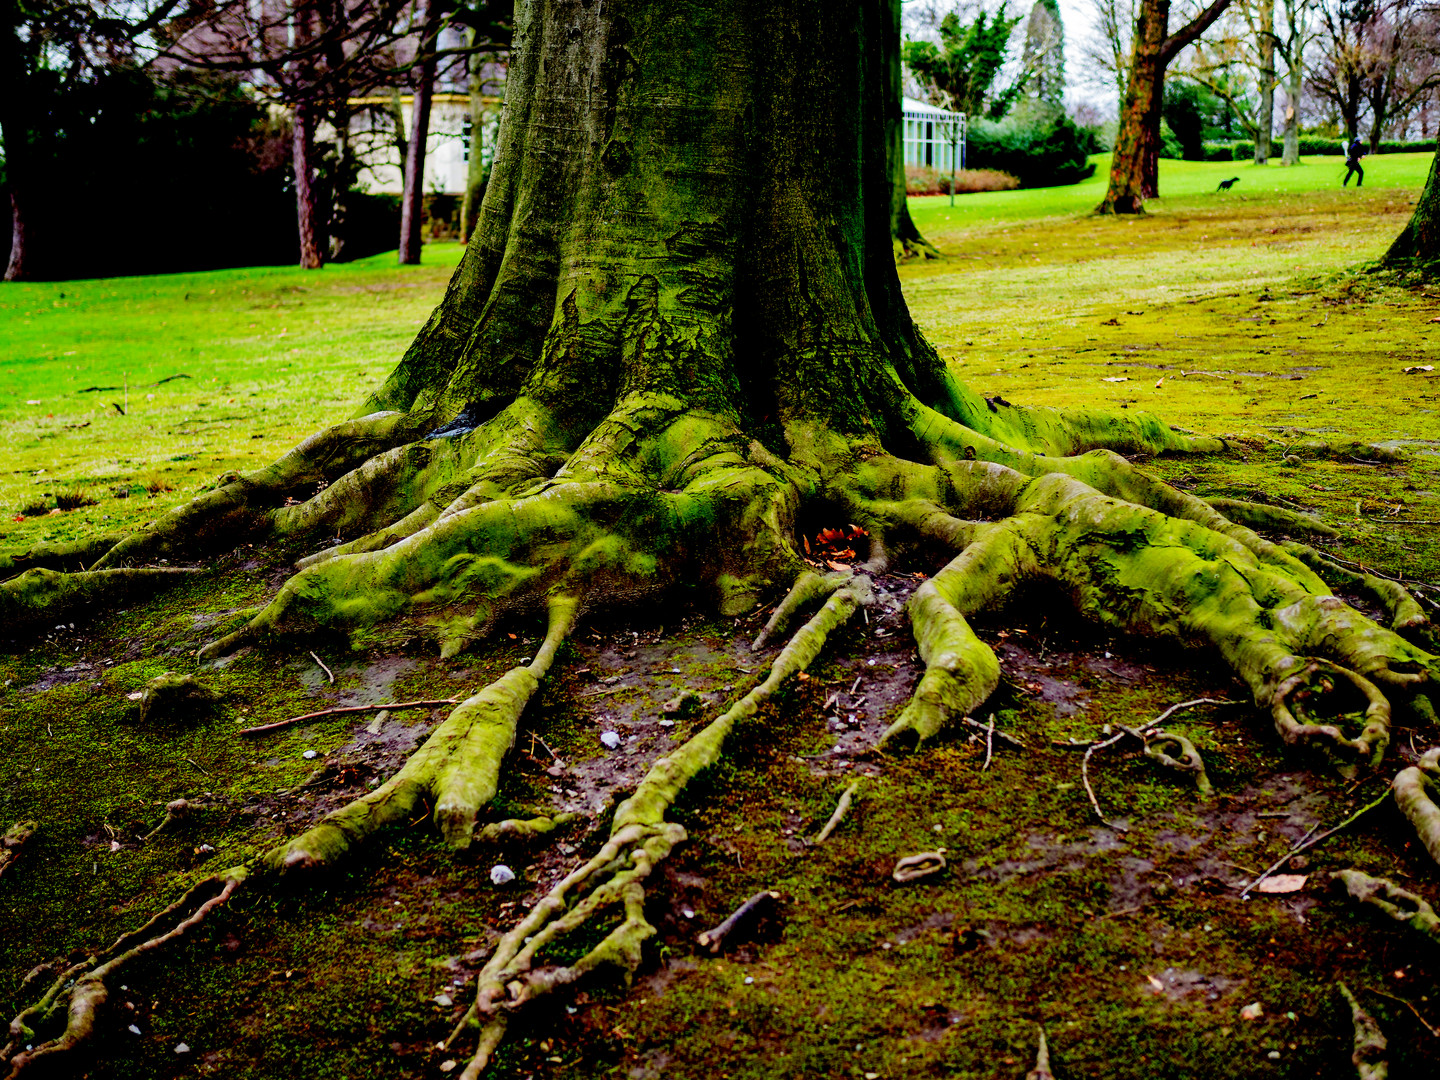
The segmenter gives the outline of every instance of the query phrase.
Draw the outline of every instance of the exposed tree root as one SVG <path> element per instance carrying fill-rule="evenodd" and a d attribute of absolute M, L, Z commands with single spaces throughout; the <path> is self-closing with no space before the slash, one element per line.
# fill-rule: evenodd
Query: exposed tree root
<path fill-rule="evenodd" d="M 1387 1080 L 1388 1074 L 1387 1052 L 1388 1044 L 1376 1020 L 1360 1004 L 1358 1000 L 1343 982 L 1335 984 L 1349 1006 L 1354 1032 L 1354 1048 L 1351 1059 L 1356 1068 L 1359 1080 Z"/>
<path fill-rule="evenodd" d="M 1033 1069 L 1026 1074 L 1025 1080 L 1054 1080 L 1050 1067 L 1050 1060 L 1047 1040 L 1043 1027 L 1038 1027 L 1038 1035 L 1036 1061 Z"/>
<path fill-rule="evenodd" d="M 1192 774 L 1200 798 L 1208 798 L 1214 791 L 1199 753 L 1188 738 L 1174 733 L 1157 732 L 1144 738 L 1144 754 L 1161 766 Z"/>
<path fill-rule="evenodd" d="M 193 568 L 173 567 L 144 567 L 70 573 L 39 568 L 31 569 L 0 583 L 0 624 L 13 631 L 73 616 L 110 610 L 129 600 L 150 595 L 159 588 L 188 578 L 201 571 Z"/>
<path fill-rule="evenodd" d="M 837 802 L 836 808 L 813 842 L 817 844 L 825 842 L 842 823 L 852 804 L 853 800 L 859 789 L 860 781 L 852 781 L 842 793 Z"/>
<path fill-rule="evenodd" d="M 1440 864 L 1440 809 L 1432 799 L 1429 788 L 1432 778 L 1440 776 L 1440 748 L 1433 748 L 1424 754 L 1417 765 L 1401 770 L 1393 781 L 1392 789 L 1397 806 L 1412 824 L 1427 851 L 1436 862 Z"/>
<path fill-rule="evenodd" d="M 272 601 L 240 628 L 201 651 L 204 660 L 277 637 L 365 627 L 403 614 L 424 621 L 445 658 L 485 640 L 502 617 L 547 612 L 548 634 L 535 658 L 458 704 L 394 777 L 172 910 L 175 927 L 191 925 L 241 884 L 332 865 L 382 828 L 428 812 L 452 846 L 546 836 L 565 816 L 481 824 L 522 713 L 583 610 L 688 593 L 733 616 L 784 593 L 755 648 L 812 611 L 758 686 L 654 768 L 619 810 L 603 850 L 555 887 L 503 938 L 485 967 L 464 1030 L 481 1029 L 467 1077 L 485 1067 L 513 1008 L 603 966 L 632 973 L 650 934 L 643 903 L 651 872 L 685 835 L 665 814 L 688 782 L 718 759 L 729 734 L 817 655 L 827 636 L 870 598 L 869 574 L 918 553 L 949 560 L 911 596 L 908 611 L 925 674 L 881 741 L 926 743 L 971 718 L 1000 683 L 1000 662 L 968 620 L 1037 584 L 1064 593 L 1079 612 L 1112 629 L 1212 648 L 1238 674 L 1287 743 L 1315 742 L 1359 762 L 1378 762 L 1389 743 L 1390 692 L 1416 693 L 1435 670 L 1435 657 L 1335 599 L 1327 582 L 1366 589 L 1385 603 L 1396 628 L 1423 626 L 1421 610 L 1398 584 L 1352 572 L 1300 545 L 1271 543 L 1252 530 L 1314 525 L 1269 507 L 1217 507 L 1157 481 L 1114 451 L 1206 451 L 1224 444 L 1187 438 L 1149 418 L 988 405 L 965 388 L 938 376 L 924 405 L 890 367 L 842 404 L 851 427 L 813 421 L 800 379 L 775 406 L 787 452 L 783 458 L 751 435 L 733 407 L 698 408 L 657 357 L 635 360 L 647 373 L 612 389 L 609 412 L 596 412 L 593 394 L 538 387 L 437 428 L 438 404 L 369 415 L 320 433 L 268 468 L 222 482 L 139 534 L 79 552 L 39 552 L 3 565 L 32 567 L 0 584 L 0 618 L 36 621 L 194 571 L 132 564 L 196 556 L 227 544 L 270 537 L 319 544 Z M 815 573 L 795 549 L 801 512 L 858 525 L 856 570 Z M 72 975 L 82 993 L 56 991 L 40 1014 L 67 1001 L 73 1023 L 53 1047 L 79 1046 L 104 995 L 100 961 Z M 627 299 L 625 345 L 673 339 L 642 284 Z M 617 919 L 600 944 L 570 965 L 547 965 L 542 958 L 562 937 L 606 918 Z M 1149 731 L 1146 753 L 1207 783 L 1193 745 Z M 345 706 L 245 731 L 254 734 L 349 709 Z M 579 335 L 560 328 L 552 348 L 580 350 Z M 160 927 L 143 939 L 170 940 Z"/>
<path fill-rule="evenodd" d="M 1395 884 L 1388 879 L 1376 878 L 1355 869 L 1346 869 L 1331 874 L 1331 881 L 1343 888 L 1354 901 L 1373 906 L 1395 921 L 1407 925 L 1435 945 L 1440 947 L 1440 918 L 1429 903 L 1418 895 Z"/>
<path fill-rule="evenodd" d="M 36 823 L 32 821 L 22 821 L 11 826 L 0 838 L 0 877 L 18 861 L 23 847 L 33 836 L 36 830 Z"/>

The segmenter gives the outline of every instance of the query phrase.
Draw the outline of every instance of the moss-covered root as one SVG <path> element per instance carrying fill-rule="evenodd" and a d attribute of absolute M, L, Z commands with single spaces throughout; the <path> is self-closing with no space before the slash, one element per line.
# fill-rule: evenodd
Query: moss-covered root
<path fill-rule="evenodd" d="M 80 609 L 92 613 L 111 609 L 133 597 L 146 596 L 163 587 L 183 580 L 201 571 L 193 568 L 169 567 L 140 568 L 68 573 L 39 568 L 31 569 L 0 583 L 0 623 L 7 631 L 16 630 L 39 623 L 53 623 Z"/>
<path fill-rule="evenodd" d="M 858 607 L 873 600 L 868 577 L 857 575 L 830 595 L 819 611 L 795 634 L 776 657 L 765 680 L 670 755 L 657 760 L 629 799 L 618 807 L 608 841 L 595 856 L 552 888 L 498 944 L 477 979 L 476 1000 L 451 1037 L 451 1044 L 465 1029 L 480 1026 L 480 1040 L 461 1078 L 479 1077 L 498 1043 L 506 1012 L 553 988 L 576 981 L 590 971 L 606 965 L 617 967 L 629 977 L 640 963 L 642 943 L 655 932 L 644 916 L 644 884 L 655 867 L 686 835 L 682 827 L 663 818 L 689 781 L 719 760 L 727 737 L 739 723 L 752 718 L 785 681 L 806 668 L 819 654 L 831 632 L 845 623 Z M 617 905 L 624 911 L 622 921 L 597 945 L 570 966 L 535 967 L 544 949 L 591 921 L 599 913 Z"/>
<path fill-rule="evenodd" d="M 1374 1017 L 1365 1011 L 1349 988 L 1342 982 L 1336 985 L 1349 1006 L 1354 1030 L 1354 1048 L 1351 1059 L 1356 1068 L 1359 1080 L 1388 1080 L 1388 1066 L 1386 1058 L 1387 1041 Z"/>
<path fill-rule="evenodd" d="M 1373 906 L 1395 921 L 1407 925 L 1435 945 L 1440 947 L 1440 920 L 1431 904 L 1418 895 L 1395 884 L 1388 879 L 1376 878 L 1355 869 L 1346 869 L 1331 874 L 1331 881 L 1337 887 L 1342 888 L 1357 902 Z"/>
<path fill-rule="evenodd" d="M 822 575 L 808 569 L 799 576 L 786 596 L 774 610 L 771 616 L 752 644 L 752 651 L 760 651 L 774 635 L 785 632 L 793 621 L 804 609 L 818 604 L 826 599 L 853 576 L 847 572 L 838 572 Z"/>
<path fill-rule="evenodd" d="M 1144 754 L 1161 766 L 1190 774 L 1193 778 L 1199 795 L 1202 799 L 1211 797 L 1214 789 L 1209 779 L 1202 759 L 1192 742 L 1184 736 L 1167 732 L 1157 732 L 1144 738 Z"/>
<path fill-rule="evenodd" d="M 1429 788 L 1432 779 L 1440 775 L 1440 747 L 1425 752 L 1418 764 L 1401 770 L 1393 782 L 1392 791 L 1398 807 L 1415 828 L 1420 839 L 1431 857 L 1440 864 L 1440 809 L 1432 799 Z"/>
<path fill-rule="evenodd" d="M 999 663 L 990 647 L 978 639 L 964 617 L 991 603 L 1002 601 L 1022 579 L 1036 571 L 1031 551 L 1012 530 L 982 526 L 976 530 L 973 542 L 934 577 L 921 586 L 909 602 L 909 614 L 918 649 L 927 668 L 909 703 L 880 739 L 883 747 L 902 733 L 913 732 L 920 742 L 936 735 L 950 720 L 966 717 L 992 694 L 999 682 Z"/>
<path fill-rule="evenodd" d="M 1204 500 L 1230 520 L 1253 530 L 1266 530 L 1304 533 L 1329 537 L 1340 537 L 1339 531 L 1327 525 L 1314 515 L 1254 502 L 1215 497 Z"/>
<path fill-rule="evenodd" d="M 311 829 L 267 853 L 261 861 L 270 869 L 282 872 L 331 865 L 381 828 L 413 817 L 428 802 L 433 803 L 433 818 L 448 842 L 459 850 L 471 845 L 479 812 L 496 794 L 502 761 L 512 747 L 520 717 L 573 625 L 580 603 L 573 596 L 552 597 L 547 637 L 529 666 L 514 668 L 456 707 L 394 776 L 371 792 L 334 811 Z"/>
<path fill-rule="evenodd" d="M 1417 601 L 1405 588 L 1395 581 L 1349 570 L 1306 545 L 1285 541 L 1280 545 L 1318 574 L 1331 588 L 1348 587 L 1368 595 L 1383 607 L 1390 617 L 1392 628 L 1398 631 L 1412 629 L 1428 625 L 1429 620 Z"/>
<path fill-rule="evenodd" d="M 1055 1080 L 1051 1071 L 1047 1039 L 1043 1027 L 1039 1027 L 1036 1060 L 1034 1068 L 1026 1074 L 1025 1080 Z"/>
<path fill-rule="evenodd" d="M 53 543 L 38 543 L 24 552 L 0 553 L 0 581 L 28 570 L 38 568 L 66 572 L 77 572 L 88 568 L 124 537 L 124 533 L 109 533 L 73 542 Z"/>
<path fill-rule="evenodd" d="M 0 838 L 0 877 L 17 861 L 24 846 L 34 834 L 37 827 L 35 821 L 22 821 L 10 827 Z"/>
<path fill-rule="evenodd" d="M 1351 751 L 1374 767 L 1379 765 L 1389 744 L 1392 710 L 1389 701 L 1374 683 L 1357 673 L 1325 660 L 1314 660 L 1276 686 L 1272 701 L 1272 716 L 1277 731 L 1288 746 L 1313 741 L 1329 742 L 1339 749 Z M 1352 738 L 1337 724 L 1316 722 L 1307 718 L 1304 702 L 1313 691 L 1331 692 L 1337 678 L 1351 683 L 1365 698 L 1366 704 L 1360 733 Z"/>
<path fill-rule="evenodd" d="M 121 937 L 103 953 L 76 963 L 61 972 L 33 1004 L 25 1008 L 10 1022 L 6 1045 L 0 1049 L 0 1068 L 9 1067 L 5 1080 L 15 1080 L 26 1075 L 67 1075 L 76 1072 L 67 1060 L 93 1036 L 98 1013 L 109 999 L 108 980 L 133 961 L 163 949 L 202 922 L 215 909 L 225 904 L 248 876 L 243 868 L 235 868 L 200 882 L 176 902 L 135 931 Z M 34 1045 L 34 1040 L 64 1011 L 66 1025 L 59 1035 Z"/>

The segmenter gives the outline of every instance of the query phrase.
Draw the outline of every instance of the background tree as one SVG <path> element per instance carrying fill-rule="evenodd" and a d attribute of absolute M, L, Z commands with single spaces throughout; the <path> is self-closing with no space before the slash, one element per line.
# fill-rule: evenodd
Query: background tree
<path fill-rule="evenodd" d="M 1236 672 L 1288 742 L 1316 741 L 1353 760 L 1377 763 L 1389 742 L 1390 695 L 1412 693 L 1438 659 L 1335 599 L 1321 575 L 1339 568 L 1302 545 L 1278 546 L 1110 451 L 1221 450 L 1220 440 L 1190 439 L 1147 415 L 1020 408 L 981 397 L 959 382 L 914 325 L 900 290 L 891 246 L 890 69 L 895 0 L 547 0 L 519 12 L 497 159 L 479 224 L 443 300 L 383 386 L 349 420 L 312 436 L 271 466 L 217 485 L 140 533 L 42 553 L 46 563 L 0 583 L 0 616 L 12 628 L 174 577 L 208 550 L 280 538 L 310 550 L 270 604 L 200 652 L 202 661 L 292 635 L 344 631 L 410 616 L 450 659 L 488 636 L 502 617 L 543 616 L 549 629 L 535 654 L 456 707 L 393 777 L 250 861 L 217 871 L 114 949 L 70 964 L 18 1018 L 0 1056 L 19 1075 L 65 1065 L 128 964 L 154 953 L 237 895 L 330 870 L 384 828 L 430 818 L 455 848 L 552 831 L 556 817 L 484 822 L 521 714 L 577 623 L 595 610 L 685 599 L 731 616 L 781 598 L 757 648 L 805 617 L 755 686 L 659 760 L 615 810 L 607 841 L 499 938 L 479 974 L 475 1002 L 450 1041 L 475 1037 L 467 1079 L 483 1070 L 516 1008 L 602 968 L 633 973 L 652 934 L 644 900 L 656 866 L 686 837 L 671 810 L 690 781 L 716 765 L 736 730 L 757 738 L 756 714 L 884 584 L 876 575 L 925 550 L 952 560 L 917 589 L 907 609 L 926 673 L 884 739 L 922 741 L 961 721 L 998 687 L 999 660 L 965 620 L 1043 582 L 1107 627 L 1209 646 Z M 817 574 L 804 559 L 803 521 L 824 516 L 858 526 L 853 566 Z M 1335 689 L 1358 688 L 1368 704 L 1357 733 L 1303 719 Z M 1426 623 L 1417 602 L 1397 585 L 1378 593 L 1401 629 Z M 1288 510 L 1225 503 L 1254 523 L 1298 525 Z"/>
<path fill-rule="evenodd" d="M 1276 50 L 1285 66 L 1285 99 L 1282 114 L 1282 162 L 1289 167 L 1299 163 L 1299 138 L 1301 99 L 1304 86 L 1307 51 L 1313 38 L 1313 0 L 1281 0 L 1281 18 L 1276 37 Z"/>
<path fill-rule="evenodd" d="M 1005 65 L 1013 32 L 1024 16 L 1007 16 L 1005 2 L 993 14 L 982 8 L 969 23 L 963 23 L 956 11 L 947 12 L 938 27 L 939 44 L 925 40 L 905 42 L 903 53 L 904 62 L 931 97 L 934 103 L 974 118 L 986 116 L 997 119 L 1004 115 L 1025 89 L 1026 77 L 1023 72 L 1006 87 L 996 90 L 995 82 Z"/>
<path fill-rule="evenodd" d="M 1432 163 L 1425 186 L 1418 200 L 1410 221 L 1385 254 L 1381 263 L 1394 267 L 1418 267 L 1432 274 L 1440 270 L 1440 142 L 1437 142 L 1436 155 Z"/>
<path fill-rule="evenodd" d="M 4 281 L 26 278 L 33 259 L 33 208 L 58 177 L 47 173 L 46 162 L 54 162 L 55 110 L 64 111 L 64 100 L 95 81 L 102 67 L 132 59 L 136 40 L 150 33 L 169 16 L 178 0 L 157 0 L 114 8 L 98 3 L 55 0 L 0 0 L 0 145 L 4 161 L 4 187 L 10 211 L 11 237 Z"/>
<path fill-rule="evenodd" d="M 1058 0 L 1036 0 L 1027 20 L 1025 40 L 1021 60 L 1022 70 L 1027 73 L 1027 90 L 1030 96 L 1057 109 L 1062 108 L 1065 89 L 1064 31 Z"/>
<path fill-rule="evenodd" d="M 1097 85 L 1114 89 L 1117 112 L 1123 104 L 1129 80 L 1130 61 L 1133 52 L 1132 37 L 1137 14 L 1136 0 L 1091 0 L 1092 32 L 1081 49 L 1086 71 Z"/>
<path fill-rule="evenodd" d="M 1273 127 L 1276 54 L 1276 36 L 1274 24 L 1274 0 L 1241 0 L 1230 8 L 1205 37 L 1196 41 L 1183 65 L 1182 74 L 1202 85 L 1229 105 L 1254 143 L 1253 160 L 1258 165 L 1268 164 Z"/>
<path fill-rule="evenodd" d="M 1170 0 L 1142 0 L 1136 19 L 1126 92 L 1123 103 L 1107 193 L 1096 212 L 1125 214 L 1142 212 L 1145 199 L 1158 197 L 1158 163 L 1161 146 L 1160 128 L 1165 71 L 1181 50 L 1194 42 L 1227 8 L 1231 0 L 1216 0 L 1173 33 L 1169 32 Z"/>

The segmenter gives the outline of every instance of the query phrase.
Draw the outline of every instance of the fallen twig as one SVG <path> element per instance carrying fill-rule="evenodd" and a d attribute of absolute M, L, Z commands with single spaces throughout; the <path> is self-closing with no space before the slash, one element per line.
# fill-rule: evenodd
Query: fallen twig
<path fill-rule="evenodd" d="M 315 652 L 311 649 L 310 654 L 326 674 L 331 685 L 335 683 L 335 678 L 333 672 Z"/>
<path fill-rule="evenodd" d="M 852 804 L 853 799 L 859 788 L 859 780 L 851 783 L 840 796 L 835 809 L 828 821 L 816 838 L 815 843 L 823 843 L 840 824 Z"/>
<path fill-rule="evenodd" d="M 1283 856 L 1251 881 L 1241 892 L 1240 899 L 1247 899 L 1250 893 L 1259 883 L 1267 878 L 1292 858 L 1352 824 L 1366 813 L 1380 805 L 1390 797 L 1390 790 L 1388 786 L 1384 793 L 1352 814 L 1336 826 L 1315 836 L 1313 829 Z"/>
<path fill-rule="evenodd" d="M 993 732 L 993 736 L 1021 749 L 1025 749 L 1025 744 L 1018 738 L 996 727 Z M 963 717 L 961 722 L 980 731 L 990 731 L 989 727 L 976 721 L 969 717 Z"/>
<path fill-rule="evenodd" d="M 995 716 L 992 712 L 988 719 L 988 725 L 986 729 L 986 753 L 984 762 L 982 766 L 982 772 L 987 771 L 991 763 L 993 751 L 993 740 L 995 732 Z"/>
<path fill-rule="evenodd" d="M 701 933 L 697 940 L 700 945 L 707 948 L 712 953 L 719 953 L 725 941 L 742 923 L 746 922 L 762 909 L 771 905 L 781 897 L 779 891 L 763 890 L 754 894 L 721 923 L 714 927 Z"/>
<path fill-rule="evenodd" d="M 1404 1005 L 1408 1008 L 1416 1018 L 1433 1036 L 1440 1038 L 1440 1031 L 1423 1016 L 1412 1001 L 1393 995 L 1374 987 L 1364 987 L 1369 992 Z"/>
<path fill-rule="evenodd" d="M 393 711 L 414 708 L 425 708 L 458 704 L 461 699 L 430 699 L 393 703 L 381 703 L 365 705 L 336 707 L 305 714 L 278 721 L 241 730 L 238 734 L 242 737 L 249 737 L 281 729 L 301 722 L 333 715 L 389 710 Z"/>
<path fill-rule="evenodd" d="M 1220 705 L 1236 705 L 1244 703 L 1226 699 L 1200 698 L 1170 706 L 1146 726 L 1147 729 L 1157 727 L 1177 711 L 1203 704 Z"/>
<path fill-rule="evenodd" d="M 1098 817 L 1103 824 L 1118 831 L 1127 831 L 1127 827 L 1109 822 L 1103 814 L 1088 776 L 1088 765 L 1092 755 L 1097 750 L 1106 748 L 1118 742 L 1127 735 L 1131 733 L 1131 729 L 1123 729 L 1103 742 L 1093 743 L 1088 746 L 1082 761 L 1082 782 L 1092 805 Z"/>

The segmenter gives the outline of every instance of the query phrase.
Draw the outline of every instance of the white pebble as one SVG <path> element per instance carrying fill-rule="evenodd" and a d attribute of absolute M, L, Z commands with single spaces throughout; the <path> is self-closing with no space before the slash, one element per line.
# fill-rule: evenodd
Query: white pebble
<path fill-rule="evenodd" d="M 497 864 L 490 869 L 490 878 L 493 884 L 498 885 L 509 883 L 515 879 L 515 874 L 509 867 L 503 864 Z"/>
<path fill-rule="evenodd" d="M 601 734 L 600 739 L 603 745 L 607 748 L 613 750 L 619 747 L 621 743 L 621 737 L 616 731 L 606 731 Z"/>
<path fill-rule="evenodd" d="M 136 1035 L 142 1034 L 141 1030 L 136 1024 L 132 1024 L 128 1026 L 128 1030 L 132 1033 Z"/>
<path fill-rule="evenodd" d="M 689 907 L 682 909 L 682 914 L 687 920 L 695 918 L 695 912 L 691 909 Z"/>
<path fill-rule="evenodd" d="M 1267 1054 L 1267 1058 L 1271 1060 L 1278 1060 L 1282 1057 L 1279 1051 L 1271 1051 Z"/>
<path fill-rule="evenodd" d="M 312 760 L 319 756 L 317 751 L 313 750 L 307 750 L 302 753 L 302 757 L 306 760 Z"/>
<path fill-rule="evenodd" d="M 750 985 L 754 983 L 754 978 L 750 976 L 746 976 L 743 981 L 745 985 Z"/>
<path fill-rule="evenodd" d="M 435 1004 L 443 1008 L 453 1006 L 453 1000 L 449 995 L 442 992 L 436 995 L 433 1000 Z"/>
<path fill-rule="evenodd" d="M 190 1052 L 190 1047 L 185 1043 L 181 1041 L 174 1049 L 175 1054 L 185 1054 Z"/>

